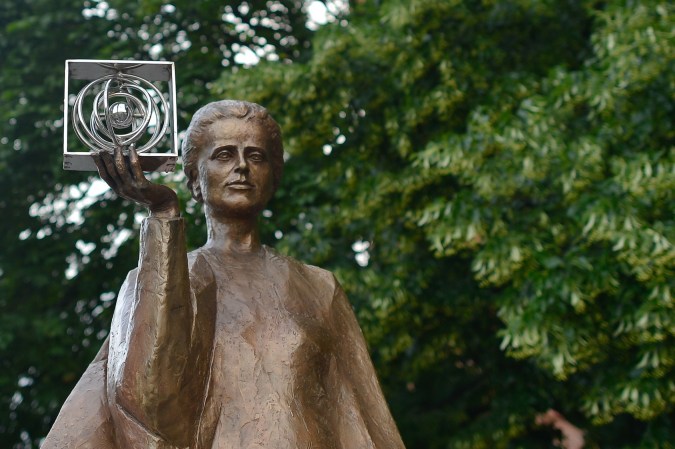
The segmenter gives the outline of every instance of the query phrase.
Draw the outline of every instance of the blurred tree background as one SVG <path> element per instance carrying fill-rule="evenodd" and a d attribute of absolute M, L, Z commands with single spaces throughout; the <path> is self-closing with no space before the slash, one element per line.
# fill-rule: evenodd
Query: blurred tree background
<path fill-rule="evenodd" d="M 98 186 L 91 174 L 61 170 L 63 68 L 65 59 L 163 59 L 176 61 L 181 130 L 199 105 L 222 97 L 247 99 L 267 106 L 283 128 L 288 157 L 284 183 L 262 220 L 265 241 L 285 253 L 336 272 L 354 303 L 394 415 L 408 448 L 550 448 L 553 432 L 535 425 L 535 416 L 553 407 L 586 432 L 587 447 L 672 448 L 675 389 L 674 224 L 675 9 L 670 2 L 396 0 L 341 2 L 264 1 L 54 0 L 6 0 L 0 3 L 0 434 L 0 447 L 35 448 L 48 430 L 63 401 L 106 336 L 117 289 L 137 258 L 137 231 L 142 212 Z M 179 190 L 190 224 L 190 247 L 199 246 L 205 238 L 199 207 L 187 198 L 180 173 L 161 178 Z"/>

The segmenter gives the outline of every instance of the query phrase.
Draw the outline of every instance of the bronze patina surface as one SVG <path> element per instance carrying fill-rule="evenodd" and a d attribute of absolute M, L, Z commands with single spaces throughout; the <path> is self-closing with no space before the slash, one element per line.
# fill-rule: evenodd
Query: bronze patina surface
<path fill-rule="evenodd" d="M 283 151 L 279 127 L 261 106 L 228 100 L 209 104 L 195 114 L 182 148 L 189 189 L 204 206 L 208 228 L 207 244 L 191 253 L 186 252 L 183 221 L 180 217 L 176 194 L 168 187 L 147 182 L 132 148 L 127 159 L 119 148 L 112 154 L 103 151 L 95 159 L 101 176 L 117 194 L 147 206 L 150 212 L 142 227 L 139 266 L 129 274 L 120 291 L 108 339 L 69 397 L 42 447 L 46 449 L 78 448 L 113 449 L 181 448 L 200 449 L 399 449 L 404 447 L 378 383 L 363 336 L 348 300 L 332 273 L 303 264 L 259 243 L 257 217 L 278 186 L 283 166 Z"/>

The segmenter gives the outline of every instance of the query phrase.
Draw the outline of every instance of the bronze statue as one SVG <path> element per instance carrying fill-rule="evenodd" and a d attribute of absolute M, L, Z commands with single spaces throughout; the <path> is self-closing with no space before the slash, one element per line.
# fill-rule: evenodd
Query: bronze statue
<path fill-rule="evenodd" d="M 42 448 L 143 449 L 212 449 L 396 449 L 405 448 L 381 392 L 366 344 L 348 300 L 331 272 L 305 265 L 259 243 L 257 217 L 276 190 L 284 167 L 280 128 L 261 105 L 227 100 L 208 104 L 194 115 L 183 144 L 184 167 L 192 197 L 203 203 L 208 227 L 208 240 L 204 246 L 187 254 L 176 193 L 168 187 L 147 182 L 133 147 L 126 158 L 118 147 L 113 154 L 101 151 L 95 158 L 99 173 L 117 194 L 149 207 L 149 216 L 142 225 L 139 266 L 130 272 L 119 293 L 109 337 L 68 398 Z"/>

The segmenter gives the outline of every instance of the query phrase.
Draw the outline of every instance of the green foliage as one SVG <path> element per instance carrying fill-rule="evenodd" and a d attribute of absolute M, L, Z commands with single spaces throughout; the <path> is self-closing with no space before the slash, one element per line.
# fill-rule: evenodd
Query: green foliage
<path fill-rule="evenodd" d="M 608 447 L 668 447 L 675 387 L 672 380 L 675 357 L 673 310 L 675 154 L 673 148 L 673 7 L 665 2 L 573 2 L 396 0 L 356 6 L 348 24 L 328 25 L 315 36 L 313 56 L 301 64 L 262 63 L 255 68 L 224 77 L 214 86 L 217 94 L 233 92 L 269 107 L 281 123 L 290 156 L 284 187 L 272 208 L 284 236 L 277 246 L 299 258 L 336 270 L 355 302 L 408 447 L 541 447 L 552 438 L 533 427 L 534 415 L 553 405 L 588 432 L 590 443 Z M 366 267 L 356 264 L 356 254 L 371 256 Z"/>
<path fill-rule="evenodd" d="M 8 0 L 0 4 L 0 240 L 0 447 L 30 448 L 45 434 L 64 399 L 106 335 L 115 293 L 126 273 L 136 263 L 138 210 L 109 194 L 92 191 L 90 174 L 65 172 L 60 167 L 63 62 L 69 58 L 162 58 L 177 62 L 181 129 L 197 106 L 224 95 L 266 104 L 283 127 L 289 158 L 282 187 L 261 222 L 265 241 L 298 258 L 336 271 L 355 305 L 396 419 L 408 448 L 550 448 L 552 432 L 534 426 L 534 416 L 552 406 L 586 431 L 590 447 L 672 447 L 674 335 L 673 312 L 673 108 L 673 7 L 665 2 L 387 0 L 382 2 L 355 2 L 348 21 L 337 21 L 313 35 L 306 27 L 302 1 L 202 2 L 145 0 L 128 1 Z M 189 245 L 203 243 L 203 221 L 177 175 L 163 179 L 177 189 L 189 217 Z M 245 71 L 234 58 L 245 46 L 264 61 Z"/>

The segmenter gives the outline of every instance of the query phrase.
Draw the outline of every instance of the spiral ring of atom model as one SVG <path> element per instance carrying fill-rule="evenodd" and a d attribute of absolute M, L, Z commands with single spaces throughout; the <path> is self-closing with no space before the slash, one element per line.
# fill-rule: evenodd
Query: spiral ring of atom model
<path fill-rule="evenodd" d="M 149 134 L 150 127 L 152 131 L 149 141 L 135 149 L 139 153 L 145 152 L 155 147 L 166 133 L 169 123 L 169 107 L 161 92 L 151 83 L 137 76 L 123 73 L 115 73 L 92 81 L 79 92 L 74 103 L 72 117 L 74 130 L 78 138 L 91 149 L 112 151 L 116 148 L 126 148 L 132 145 L 137 146 L 137 142 Z M 87 124 L 83 110 L 83 101 L 89 94 L 97 92 L 94 97 L 91 115 Z"/>

